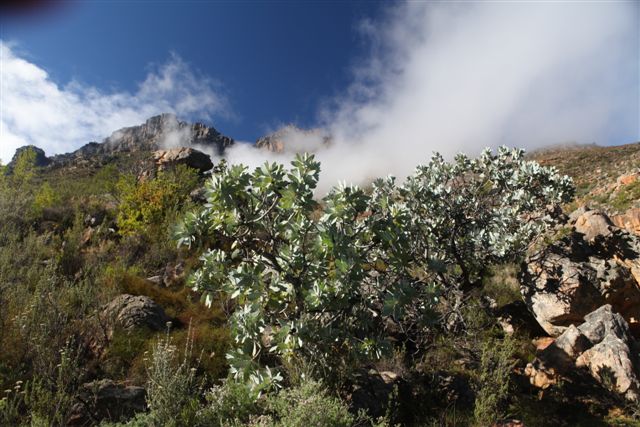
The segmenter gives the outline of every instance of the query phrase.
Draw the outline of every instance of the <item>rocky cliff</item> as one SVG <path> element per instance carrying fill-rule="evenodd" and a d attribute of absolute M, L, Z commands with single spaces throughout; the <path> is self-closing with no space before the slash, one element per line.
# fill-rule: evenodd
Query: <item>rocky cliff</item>
<path fill-rule="evenodd" d="M 209 127 L 201 123 L 192 124 L 179 120 L 173 114 L 162 114 L 151 118 L 141 125 L 124 128 L 116 131 L 102 142 L 91 142 L 71 153 L 51 157 L 52 164 L 56 166 L 80 162 L 112 155 L 119 153 L 147 152 L 180 147 L 196 147 L 205 148 L 220 155 L 224 153 L 225 149 L 234 144 L 234 140 L 222 134 L 213 127 Z"/>

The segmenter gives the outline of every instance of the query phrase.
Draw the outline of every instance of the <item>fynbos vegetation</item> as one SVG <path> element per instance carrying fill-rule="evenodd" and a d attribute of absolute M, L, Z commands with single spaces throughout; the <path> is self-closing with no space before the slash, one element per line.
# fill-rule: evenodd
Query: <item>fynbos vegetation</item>
<path fill-rule="evenodd" d="M 633 361 L 633 306 L 617 305 L 616 289 L 630 281 L 634 240 L 590 210 L 571 221 L 562 212 L 575 194 L 571 179 L 524 157 L 523 151 L 503 148 L 471 158 L 461 154 L 449 162 L 437 154 L 401 183 L 390 177 L 375 180 L 363 188 L 340 184 L 323 196 L 317 189 L 321 166 L 312 155 L 298 155 L 289 167 L 272 162 L 250 171 L 246 166 L 219 163 L 209 175 L 183 164 L 155 168 L 145 152 L 117 153 L 96 163 L 41 166 L 34 151 L 25 148 L 0 175 L 0 385 L 0 425 L 209 426 L 362 426 L 495 425 L 517 418 L 528 426 L 555 424 L 634 423 L 634 416 L 635 375 L 610 364 L 597 370 L 598 349 L 614 342 L 619 355 Z M 563 294 L 563 283 L 593 270 L 602 277 L 602 308 L 589 315 L 571 312 L 573 329 L 536 303 L 542 297 L 552 309 L 550 294 L 536 294 L 542 285 L 556 284 L 557 297 L 575 311 L 586 305 L 571 303 L 583 294 Z M 545 350 L 538 338 L 548 334 L 540 326 L 562 335 Z M 611 199 L 635 198 L 633 181 Z M 618 258 L 600 267 L 595 258 L 608 256 L 613 250 Z M 590 330 L 618 331 L 616 336 L 597 337 Z M 577 354 L 557 352 L 568 341 Z M 578 264 L 583 251 L 589 264 Z M 617 288 L 605 285 L 614 276 Z M 566 263 L 575 263 L 572 277 Z"/>
<path fill-rule="evenodd" d="M 203 266 L 191 278 L 192 285 L 210 304 L 219 292 L 231 300 L 235 309 L 229 321 L 236 346 L 227 356 L 234 376 L 250 381 L 258 388 L 268 387 L 282 379 L 277 368 L 298 355 L 317 369 L 332 370 L 356 360 L 373 360 L 392 350 L 387 324 L 396 323 L 416 342 L 439 317 L 450 328 L 464 321 L 459 311 L 466 291 L 479 287 L 488 267 L 520 258 L 535 237 L 541 235 L 552 222 L 559 205 L 570 200 L 573 189 L 569 179 L 525 159 L 521 151 L 500 149 L 497 156 L 486 150 L 477 160 L 460 155 L 450 164 L 437 155 L 400 186 L 391 178 L 376 180 L 369 191 L 351 186 L 337 186 L 319 204 L 313 197 L 321 165 L 310 156 L 298 156 L 288 171 L 278 164 L 267 164 L 251 173 L 242 166 L 233 166 L 213 178 L 207 185 L 207 207 L 188 216 L 178 235 L 181 243 L 191 246 L 214 245 L 202 255 Z"/>

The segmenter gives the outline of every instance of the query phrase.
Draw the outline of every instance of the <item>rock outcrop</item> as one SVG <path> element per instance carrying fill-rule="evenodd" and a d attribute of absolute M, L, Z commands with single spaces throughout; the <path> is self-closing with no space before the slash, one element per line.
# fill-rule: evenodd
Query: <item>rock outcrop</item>
<path fill-rule="evenodd" d="M 151 118 L 141 125 L 124 128 L 116 131 L 101 143 L 91 142 L 72 153 L 54 156 L 52 160 L 55 165 L 77 165 L 87 163 L 103 164 L 108 157 L 118 153 L 151 152 L 179 147 L 204 147 L 220 155 L 229 147 L 235 143 L 233 139 L 223 135 L 214 128 L 200 123 L 191 124 L 177 119 L 174 114 L 162 114 Z"/>
<path fill-rule="evenodd" d="M 612 221 L 617 227 L 625 229 L 630 232 L 640 236 L 640 208 L 630 208 L 625 213 L 618 215 L 613 215 L 611 218 Z"/>
<path fill-rule="evenodd" d="M 354 376 L 354 381 L 350 395 L 351 404 L 355 410 L 364 410 L 374 417 L 380 417 L 384 415 L 395 387 L 397 387 L 400 394 L 404 392 L 404 382 L 400 376 L 396 373 L 391 371 L 379 371 L 375 369 L 370 369 L 367 371 L 363 370 Z"/>
<path fill-rule="evenodd" d="M 131 151 L 143 149 L 152 151 L 168 147 L 187 147 L 200 145 L 214 149 L 221 155 L 226 148 L 234 143 L 232 139 L 223 135 L 215 129 L 200 123 L 191 124 L 178 120 L 174 114 L 163 114 L 151 118 L 141 125 L 121 129 L 115 132 L 101 144 L 101 150 L 110 152 L 119 151 Z"/>
<path fill-rule="evenodd" d="M 37 167 L 43 167 L 47 166 L 51 163 L 51 159 L 47 157 L 44 151 L 40 148 L 36 146 L 32 145 L 27 145 L 21 147 L 16 150 L 12 159 L 7 165 L 7 170 L 11 171 L 15 165 L 17 160 L 27 151 L 32 151 L 34 154 L 34 162 L 33 164 Z"/>
<path fill-rule="evenodd" d="M 282 153 L 287 152 L 291 153 L 306 152 L 315 152 L 328 146 L 331 142 L 331 137 L 320 129 L 301 129 L 293 125 L 288 125 L 269 135 L 259 138 L 255 144 L 256 148 L 269 151 L 275 153 Z"/>
<path fill-rule="evenodd" d="M 114 422 L 123 421 L 133 417 L 136 413 L 146 411 L 145 389 L 141 387 L 123 385 L 107 379 L 82 384 L 77 397 L 78 402 L 72 408 L 68 426 L 82 426 L 99 424 L 103 419 Z"/>
<path fill-rule="evenodd" d="M 630 400 L 637 400 L 640 387 L 639 375 L 640 363 L 637 343 L 631 334 L 628 324 L 621 315 L 614 312 L 611 306 L 607 304 L 585 316 L 585 322 L 578 326 L 571 325 L 549 346 L 540 353 L 540 359 L 544 361 L 545 365 L 554 367 L 563 372 L 567 372 L 574 368 L 586 368 L 592 376 L 601 384 L 610 390 L 621 394 Z"/>
<path fill-rule="evenodd" d="M 143 296 L 135 296 L 127 294 L 122 294 L 117 297 L 108 304 L 103 311 L 103 317 L 109 322 L 125 330 L 130 330 L 136 328 L 145 327 L 156 331 L 165 329 L 167 323 L 170 319 L 159 305 L 149 297 Z"/>
<path fill-rule="evenodd" d="M 622 175 L 616 179 L 616 190 L 620 189 L 620 188 L 634 183 L 640 180 L 640 172 L 635 172 L 624 175 Z"/>
<path fill-rule="evenodd" d="M 640 239 L 616 227 L 607 216 L 600 212 L 583 209 L 574 214 L 568 224 L 569 230 L 568 235 L 547 247 L 542 253 L 529 257 L 523 265 L 520 276 L 521 290 L 526 303 L 538 322 L 547 333 L 553 336 L 559 336 L 572 324 L 581 324 L 587 314 L 606 304 L 610 304 L 616 313 L 620 313 L 635 329 L 640 315 Z"/>
<path fill-rule="evenodd" d="M 172 168 L 178 165 L 184 165 L 196 169 L 201 172 L 205 172 L 213 168 L 213 164 L 209 155 L 195 149 L 182 147 L 165 150 L 158 150 L 153 153 L 153 157 L 158 170 L 164 170 Z"/>

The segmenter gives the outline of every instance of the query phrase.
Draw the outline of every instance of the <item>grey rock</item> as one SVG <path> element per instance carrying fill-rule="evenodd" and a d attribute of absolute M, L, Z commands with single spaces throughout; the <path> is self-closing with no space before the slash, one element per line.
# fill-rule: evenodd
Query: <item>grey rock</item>
<path fill-rule="evenodd" d="M 614 311 L 621 314 L 625 320 L 634 326 L 640 317 L 640 263 L 640 239 L 614 226 L 605 215 L 599 212 L 587 210 L 570 222 L 575 224 L 572 233 L 551 245 L 540 255 L 529 257 L 522 266 L 520 276 L 521 292 L 527 305 L 545 331 L 552 336 L 559 336 L 569 325 L 582 323 L 586 315 L 604 304 L 611 304 Z"/>
<path fill-rule="evenodd" d="M 213 127 L 209 127 L 201 123 L 192 124 L 178 120 L 174 114 L 162 114 L 151 118 L 141 125 L 124 128 L 117 131 L 100 143 L 96 142 L 91 142 L 72 153 L 54 156 L 51 160 L 54 166 L 87 165 L 99 166 L 108 163 L 109 158 L 119 153 L 150 152 L 179 147 L 201 148 L 222 155 L 226 149 L 234 144 L 234 139 L 223 135 Z"/>
<path fill-rule="evenodd" d="M 638 375 L 640 364 L 637 344 L 630 332 L 628 324 L 620 314 L 614 312 L 611 305 L 607 304 L 585 316 L 585 321 L 578 327 L 571 325 L 552 344 L 542 351 L 540 358 L 548 366 L 567 372 L 574 368 L 586 368 L 594 379 L 609 390 L 623 395 L 630 400 L 637 400 L 640 383 Z"/>
<path fill-rule="evenodd" d="M 182 147 L 165 150 L 158 150 L 153 153 L 153 157 L 156 165 L 159 170 L 164 170 L 172 168 L 178 165 L 184 165 L 196 169 L 201 172 L 207 171 L 213 169 L 213 164 L 209 155 L 195 149 Z"/>
<path fill-rule="evenodd" d="M 145 389 L 141 387 L 119 384 L 109 379 L 105 379 L 83 384 L 78 393 L 78 402 L 72 408 L 68 425 L 75 426 L 93 425 L 105 420 L 112 421 L 125 421 L 135 415 L 135 413 L 145 411 L 146 407 Z"/>
<path fill-rule="evenodd" d="M 597 211 L 587 211 L 576 218 L 574 227 L 577 232 L 583 234 L 585 239 L 589 241 L 594 241 L 597 239 L 605 239 L 611 236 L 615 227 L 611 221 L 604 213 Z"/>
<path fill-rule="evenodd" d="M 17 148 L 11 161 L 7 164 L 7 168 L 9 172 L 11 172 L 16 162 L 25 151 L 32 150 L 35 154 L 34 165 L 37 167 L 44 167 L 50 165 L 51 159 L 47 157 L 44 151 L 40 148 L 34 145 L 27 145 Z"/>
<path fill-rule="evenodd" d="M 583 320 L 584 316 L 604 303 L 604 299 L 595 286 L 596 272 L 586 263 L 575 262 L 568 258 L 560 255 L 552 254 L 547 256 L 545 260 L 537 264 L 529 263 L 526 267 L 526 271 L 521 275 L 522 291 L 525 301 L 538 322 L 547 333 L 553 336 L 559 336 L 566 327 L 574 323 L 579 323 Z"/>
<path fill-rule="evenodd" d="M 576 367 L 586 367 L 594 378 L 606 388 L 612 391 L 622 394 L 629 400 L 637 400 L 640 387 L 640 382 L 638 381 L 637 370 L 638 365 L 637 354 L 633 353 L 630 348 L 628 343 L 613 334 L 607 334 L 603 340 L 580 355 L 576 360 Z"/>
<path fill-rule="evenodd" d="M 164 330 L 170 319 L 159 305 L 150 298 L 145 296 L 135 296 L 127 294 L 122 294 L 117 297 L 106 306 L 103 311 L 103 315 L 107 320 L 112 322 L 125 330 L 130 330 L 135 328 L 144 327 L 154 330 Z"/>
<path fill-rule="evenodd" d="M 594 345 L 585 337 L 576 326 L 571 325 L 550 345 L 541 352 L 540 359 L 544 361 L 546 365 L 551 366 L 561 371 L 567 371 L 573 368 L 575 359 L 583 352 Z"/>
<path fill-rule="evenodd" d="M 583 324 L 578 327 L 579 332 L 587 338 L 591 344 L 596 344 L 602 342 L 607 335 L 612 335 L 621 339 L 627 342 L 631 342 L 632 338 L 629 329 L 628 324 L 620 314 L 613 312 L 612 306 L 608 304 L 599 308 L 586 316 Z"/>

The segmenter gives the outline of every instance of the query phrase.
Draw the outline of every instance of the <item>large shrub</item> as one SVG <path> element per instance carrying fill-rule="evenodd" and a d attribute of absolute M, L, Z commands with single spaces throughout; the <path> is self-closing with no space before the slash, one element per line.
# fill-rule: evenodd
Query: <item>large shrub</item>
<path fill-rule="evenodd" d="M 248 380 L 258 388 L 266 387 L 281 379 L 276 367 L 299 354 L 314 366 L 339 367 L 358 359 L 378 358 L 389 346 L 385 329 L 388 318 L 416 329 L 435 320 L 433 309 L 443 297 L 456 313 L 462 292 L 479 285 L 484 270 L 491 265 L 516 258 L 551 222 L 559 204 L 571 198 L 573 188 L 569 178 L 559 176 L 556 171 L 524 160 L 522 151 L 501 148 L 496 155 L 487 150 L 477 160 L 460 155 L 450 164 L 437 154 L 426 166 L 420 166 L 401 186 L 391 177 L 375 181 L 370 191 L 344 185 L 334 188 L 320 203 L 313 199 L 321 165 L 310 155 L 297 156 L 289 170 L 278 164 L 266 164 L 252 172 L 238 164 L 215 174 L 207 185 L 207 204 L 199 211 L 189 214 L 177 233 L 180 244 L 203 249 L 201 268 L 191 277 L 191 284 L 209 304 L 217 293 L 230 300 L 233 311 L 230 321 L 236 347 L 226 355 L 236 378 Z"/>

